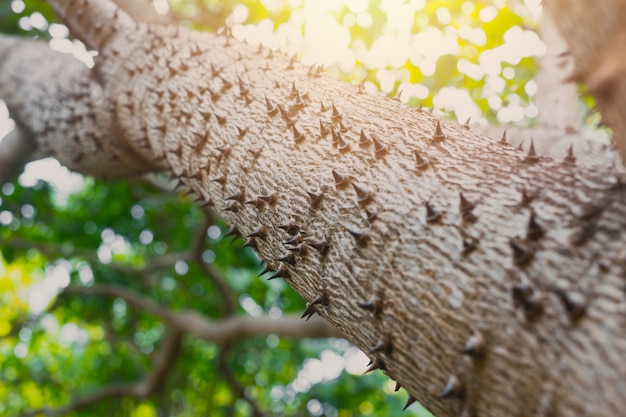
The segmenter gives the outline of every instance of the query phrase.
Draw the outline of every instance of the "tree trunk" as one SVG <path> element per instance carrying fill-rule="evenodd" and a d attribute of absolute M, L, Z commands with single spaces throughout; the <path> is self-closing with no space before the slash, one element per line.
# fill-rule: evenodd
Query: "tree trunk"
<path fill-rule="evenodd" d="M 101 51 L 96 66 L 89 71 L 67 57 L 12 38 L 0 37 L 0 93 L 19 124 L 70 168 L 96 176 L 122 177 L 158 169 L 166 170 L 218 212 L 276 272 L 265 277 L 284 279 L 310 303 L 307 313 L 318 312 L 372 357 L 372 361 L 437 416 L 618 416 L 626 406 L 626 303 L 624 289 L 626 270 L 626 195 L 623 166 L 579 167 L 571 154 L 558 162 L 475 134 L 464 127 L 435 119 L 426 110 L 410 108 L 394 100 L 369 94 L 323 74 L 319 67 L 305 67 L 277 52 L 240 43 L 229 37 L 188 32 L 182 29 L 130 24 L 126 15 L 97 1 L 57 1 L 52 2 L 78 36 Z"/>
<path fill-rule="evenodd" d="M 623 156 L 626 156 L 626 84 L 626 25 L 626 0 L 615 0 L 590 3 L 583 0 L 551 0 L 545 2 L 547 12 L 552 15 L 568 46 L 568 51 L 575 60 L 576 68 L 570 80 L 584 83 L 596 100 L 596 104 L 602 115 L 603 122 L 613 129 L 615 142 Z"/>

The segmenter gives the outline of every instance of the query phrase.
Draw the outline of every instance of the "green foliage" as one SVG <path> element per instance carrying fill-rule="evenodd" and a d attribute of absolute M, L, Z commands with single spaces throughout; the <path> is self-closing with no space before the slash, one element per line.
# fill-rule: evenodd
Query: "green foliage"
<path fill-rule="evenodd" d="M 0 283 L 9 311 L 2 310 L 0 331 L 0 411 L 4 416 L 43 406 L 60 406 L 72 399 L 116 382 L 133 382 L 150 371 L 150 356 L 157 348 L 165 327 L 159 319 L 116 298 L 96 296 L 61 296 L 41 314 L 27 292 L 41 285 L 86 286 L 107 283 L 129 287 L 173 310 L 191 309 L 218 320 L 222 301 L 214 287 L 195 265 L 177 272 L 174 264 L 143 277 L 125 273 L 114 267 L 120 263 L 139 268 L 162 256 L 187 250 L 192 236 L 202 226 L 203 214 L 196 205 L 174 193 L 166 192 L 145 181 L 121 182 L 103 182 L 86 179 L 82 189 L 70 195 L 65 204 L 59 205 L 53 188 L 40 181 L 32 188 L 15 184 L 4 187 L 0 218 L 13 218 L 0 232 L 2 243 L 19 240 L 31 242 L 31 247 L 3 246 L 4 270 L 0 275 Z M 273 410 L 274 415 L 303 415 L 307 404 L 322 404 L 333 415 L 368 415 L 368 409 L 390 415 L 402 407 L 404 394 L 392 394 L 379 388 L 388 380 L 379 374 L 359 378 L 340 372 L 328 382 L 314 384 L 307 390 L 296 393 L 289 388 L 308 359 L 333 353 L 339 359 L 351 347 L 344 341 L 312 341 L 296 342 L 269 336 L 242 340 L 227 350 L 226 359 L 239 381 L 248 388 L 262 408 Z M 151 416 L 166 410 L 180 416 L 213 415 L 247 415 L 249 408 L 232 390 L 217 368 L 219 352 L 216 345 L 187 337 L 173 373 L 168 377 L 163 395 L 143 401 L 127 399 L 110 400 L 81 411 L 75 415 Z M 304 304 L 300 297 L 279 280 L 269 282 L 258 278 L 258 261 L 252 252 L 238 250 L 241 241 L 231 245 L 230 239 L 205 237 L 206 256 L 243 298 L 251 299 L 261 311 L 301 312 Z M 54 269 L 66 264 L 70 281 L 56 280 Z M 38 207 L 31 217 L 24 216 L 23 206 Z M 142 233 L 151 230 L 153 241 L 141 243 Z M 107 264 L 107 246 L 112 250 L 111 263 Z M 224 226 L 218 222 L 223 237 Z"/>

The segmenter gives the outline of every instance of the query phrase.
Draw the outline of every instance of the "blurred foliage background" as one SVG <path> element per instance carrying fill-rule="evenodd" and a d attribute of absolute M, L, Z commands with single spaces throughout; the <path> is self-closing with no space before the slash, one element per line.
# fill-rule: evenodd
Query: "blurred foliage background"
<path fill-rule="evenodd" d="M 129 181 L 105 182 L 69 173 L 51 160 L 29 164 L 17 181 L 0 186 L 0 415 L 14 416 L 36 408 L 60 406 L 113 383 L 136 381 L 150 370 L 150 362 L 165 332 L 162 320 L 116 297 L 64 295 L 65 288 L 112 284 L 129 288 L 171 310 L 192 309 L 216 321 L 222 316 L 223 300 L 198 261 L 179 255 L 187 253 L 200 230 L 203 262 L 215 267 L 237 294 L 237 314 L 278 317 L 289 312 L 302 312 L 305 302 L 280 280 L 267 281 L 257 276 L 261 268 L 256 254 L 225 237 L 225 226 L 184 196 L 171 190 L 167 179 L 157 176 Z M 475 123 L 508 123 L 531 126 L 538 109 L 534 106 L 536 58 L 546 52 L 536 32 L 540 12 L 539 1 L 389 0 L 236 0 L 154 0 L 153 7 L 176 23 L 199 30 L 213 31 L 227 24 L 235 37 L 298 55 L 303 62 L 324 64 L 327 71 L 352 83 L 364 83 L 368 90 L 381 92 L 413 105 L 421 104 L 463 122 L 470 116 Z M 402 413 L 406 392 L 394 393 L 394 383 L 378 371 L 361 377 L 368 359 L 346 341 L 337 339 L 291 341 L 269 336 L 243 339 L 222 352 L 213 344 L 190 337 L 183 339 L 181 355 L 156 396 L 142 400 L 127 397 L 108 399 L 69 415 L 92 416 L 247 416 L 255 412 L 224 375 L 223 363 L 262 411 L 274 416 L 429 416 L 415 404 Z M 0 32 L 47 39 L 54 48 L 71 52 L 87 62 L 93 54 L 69 37 L 66 28 L 56 22 L 48 4 L 39 0 L 4 0 L 0 2 Z M 0 125 L 11 128 L 5 113 Z M 148 273 L 141 268 L 160 263 Z"/>

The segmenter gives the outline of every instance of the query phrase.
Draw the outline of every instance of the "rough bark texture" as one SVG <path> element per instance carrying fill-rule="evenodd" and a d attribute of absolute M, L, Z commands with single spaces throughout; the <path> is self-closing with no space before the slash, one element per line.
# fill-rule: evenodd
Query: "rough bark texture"
<path fill-rule="evenodd" d="M 284 279 L 310 302 L 310 310 L 326 318 L 371 356 L 375 363 L 438 416 L 617 416 L 626 406 L 626 303 L 624 291 L 626 262 L 624 226 L 626 203 L 622 166 L 587 167 L 576 165 L 573 156 L 554 161 L 475 134 L 461 126 L 436 120 L 427 111 L 409 108 L 396 101 L 364 93 L 275 52 L 246 45 L 229 38 L 164 27 L 116 24 L 112 33 L 103 16 L 127 21 L 122 12 L 101 12 L 99 1 L 53 1 L 63 17 L 69 9 L 80 12 L 71 27 L 97 26 L 111 35 L 78 31 L 86 42 L 102 49 L 95 69 L 77 68 L 54 77 L 43 71 L 24 73 L 35 47 L 23 48 L 23 41 L 0 38 L 0 93 L 21 125 L 28 126 L 39 143 L 77 171 L 117 177 L 152 169 L 165 169 L 221 214 L 249 242 L 276 273 L 271 277 Z M 49 60 L 71 69 L 70 58 L 46 52 Z M 35 57 L 45 54 L 39 45 Z M 59 106 L 60 97 L 71 97 Z"/>

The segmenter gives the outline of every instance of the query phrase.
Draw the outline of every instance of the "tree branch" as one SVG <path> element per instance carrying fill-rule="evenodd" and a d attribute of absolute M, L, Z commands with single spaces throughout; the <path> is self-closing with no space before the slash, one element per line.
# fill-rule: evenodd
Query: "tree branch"
<path fill-rule="evenodd" d="M 544 8 L 554 20 L 568 46 L 568 51 L 575 63 L 575 69 L 568 79 L 585 84 L 588 90 L 594 97 L 604 123 L 613 129 L 615 141 L 622 155 L 626 157 L 626 52 L 624 48 L 626 44 L 626 30 L 624 23 L 626 16 L 626 2 L 622 0 L 606 0 L 592 4 L 584 0 L 545 0 Z"/>
<path fill-rule="evenodd" d="M 275 334 L 280 337 L 285 337 L 295 339 L 325 337 L 344 337 L 338 330 L 319 317 L 314 317 L 307 321 L 302 320 L 298 315 L 285 315 L 279 319 L 275 319 L 264 316 L 258 317 L 238 316 L 214 321 L 194 311 L 184 311 L 174 312 L 163 307 L 130 289 L 117 285 L 95 285 L 91 287 L 69 287 L 63 291 L 63 295 L 93 295 L 119 297 L 130 303 L 155 315 L 165 321 L 173 325 L 182 332 L 207 341 L 225 345 L 246 337 Z"/>

